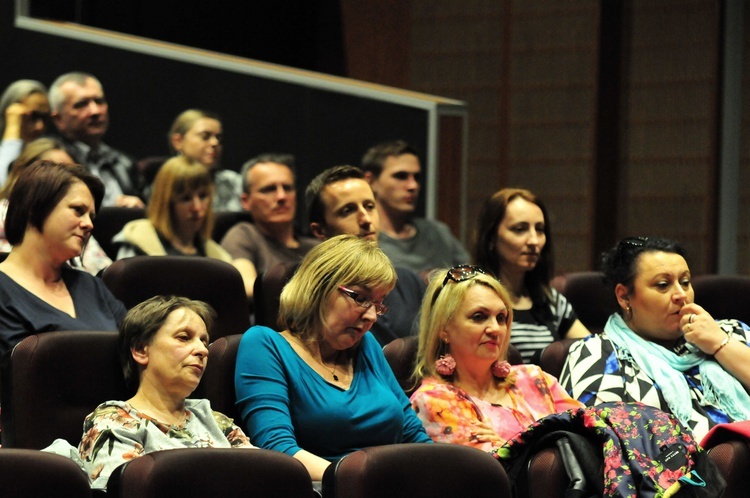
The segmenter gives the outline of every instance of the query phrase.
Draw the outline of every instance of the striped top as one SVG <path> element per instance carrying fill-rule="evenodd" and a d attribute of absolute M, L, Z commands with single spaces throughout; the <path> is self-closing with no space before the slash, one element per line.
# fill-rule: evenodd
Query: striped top
<path fill-rule="evenodd" d="M 535 304 L 533 308 L 528 310 L 514 310 L 513 321 L 511 329 L 511 342 L 519 351 L 525 363 L 531 363 L 534 356 L 552 342 L 564 338 L 577 318 L 572 306 L 565 297 L 554 289 L 551 289 L 552 300 L 546 304 L 550 309 L 552 316 L 545 321 L 540 310 L 536 306 L 545 306 Z"/>

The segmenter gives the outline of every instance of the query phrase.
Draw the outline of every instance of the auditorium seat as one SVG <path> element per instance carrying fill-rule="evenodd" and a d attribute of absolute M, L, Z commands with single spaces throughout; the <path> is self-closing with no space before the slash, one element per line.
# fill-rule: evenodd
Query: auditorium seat
<path fill-rule="evenodd" d="M 590 332 L 597 333 L 601 332 L 609 317 L 615 310 L 615 300 L 614 291 L 608 288 L 603 281 L 603 274 L 599 272 L 588 271 L 586 272 L 576 272 L 559 275 L 552 280 L 551 286 L 566 297 L 573 307 L 579 319 Z"/>
<path fill-rule="evenodd" d="M 457 498 L 511 498 L 511 485 L 503 466 L 489 454 L 471 447 L 444 443 L 428 444 L 411 443 L 380 446 L 367 448 L 352 453 L 327 467 L 323 477 L 323 498 L 401 498 L 424 497 Z"/>
<path fill-rule="evenodd" d="M 212 341 L 224 336 L 242 333 L 250 327 L 250 312 L 241 275 L 230 263 L 206 257 L 170 256 L 137 256 L 116 261 L 104 271 L 102 278 L 109 289 L 129 309 L 141 302 L 156 295 L 177 295 L 207 302 L 213 307 L 217 314 L 217 319 L 211 337 Z"/>
<path fill-rule="evenodd" d="M 44 333 L 27 337 L 4 355 L 0 364 L 1 391 L 2 447 L 1 452 L 6 448 L 42 449 L 58 438 L 66 439 L 71 445 L 77 445 L 81 438 L 84 418 L 104 401 L 129 399 L 135 393 L 126 387 L 117 353 L 117 333 L 106 331 L 64 331 Z"/>
<path fill-rule="evenodd" d="M 145 209 L 139 208 L 133 208 L 106 206 L 98 210 L 94 223 L 94 227 L 92 231 L 92 235 L 96 240 L 110 259 L 115 260 L 117 256 L 118 246 L 112 243 L 112 239 L 128 222 L 145 217 Z"/>
<path fill-rule="evenodd" d="M 107 496 L 111 498 L 213 497 L 234 498 L 266 497 L 291 498 L 312 498 L 314 494 L 309 474 L 303 465 L 298 460 L 281 452 L 259 449 L 186 448 L 153 452 L 132 460 L 115 469 L 108 482 Z"/>
<path fill-rule="evenodd" d="M 212 232 L 212 239 L 220 244 L 224 236 L 235 224 L 242 222 L 252 222 L 253 220 L 251 213 L 247 211 L 218 211 L 214 213 L 214 226 Z"/>
<path fill-rule="evenodd" d="M 72 459 L 50 453 L 26 449 L 15 449 L 1 448 L 0 453 L 0 474 L 1 490 L 0 495 L 4 498 L 90 498 L 92 494 L 86 475 Z"/>
<path fill-rule="evenodd" d="M 298 263 L 278 263 L 270 268 L 266 271 L 259 274 L 254 283 L 254 300 L 255 324 L 266 326 L 275 330 L 279 330 L 278 320 L 279 306 L 279 299 L 282 289 L 294 274 L 298 266 Z"/>
<path fill-rule="evenodd" d="M 750 290 L 750 277 L 737 275 L 702 275 L 693 277 L 692 284 L 695 294 L 695 302 L 707 310 L 714 319 L 721 319 L 734 318 L 750 324 Z"/>

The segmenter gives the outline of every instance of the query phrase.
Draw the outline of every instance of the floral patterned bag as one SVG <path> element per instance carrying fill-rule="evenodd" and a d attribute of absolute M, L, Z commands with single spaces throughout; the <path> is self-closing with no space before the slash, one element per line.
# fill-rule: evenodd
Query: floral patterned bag
<path fill-rule="evenodd" d="M 543 418 L 493 452 L 506 468 L 512 482 L 516 482 L 517 496 L 523 496 L 523 482 L 535 477 L 526 475 L 529 460 L 536 452 L 550 445 L 549 433 L 558 432 L 553 442 L 569 433 L 569 451 L 560 451 L 566 467 L 578 467 L 588 485 L 587 489 L 576 494 L 571 491 L 567 496 L 599 496 L 617 498 L 646 497 L 650 498 L 689 497 L 704 498 L 720 496 L 726 484 L 715 466 L 691 435 L 674 416 L 640 403 L 625 403 L 617 402 L 563 412 Z M 569 489 L 574 489 L 576 483 L 572 482 Z"/>

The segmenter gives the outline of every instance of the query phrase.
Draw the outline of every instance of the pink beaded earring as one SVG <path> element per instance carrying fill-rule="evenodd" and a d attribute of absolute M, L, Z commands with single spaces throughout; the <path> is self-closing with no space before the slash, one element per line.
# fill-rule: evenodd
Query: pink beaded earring
<path fill-rule="evenodd" d="M 499 379 L 504 379 L 510 374 L 511 370 L 511 365 L 506 361 L 497 360 L 492 364 L 491 369 L 493 376 Z"/>
<path fill-rule="evenodd" d="M 445 376 L 449 376 L 453 375 L 456 367 L 456 363 L 454 359 L 451 354 L 445 354 L 435 361 L 435 367 L 437 372 L 441 375 Z"/>

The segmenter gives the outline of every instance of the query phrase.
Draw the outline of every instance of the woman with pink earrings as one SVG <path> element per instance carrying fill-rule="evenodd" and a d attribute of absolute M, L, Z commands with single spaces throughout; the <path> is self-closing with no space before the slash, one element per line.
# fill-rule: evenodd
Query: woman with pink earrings
<path fill-rule="evenodd" d="M 461 444 L 487 451 L 499 448 L 508 440 L 536 421 L 548 415 L 584 406 L 565 392 L 554 377 L 544 372 L 536 365 L 509 365 L 506 360 L 513 312 L 508 292 L 501 283 L 478 267 L 465 265 L 434 273 L 421 307 L 419 346 L 414 376 L 421 384 L 411 397 L 412 407 L 422 422 L 428 434 L 434 441 Z"/>

